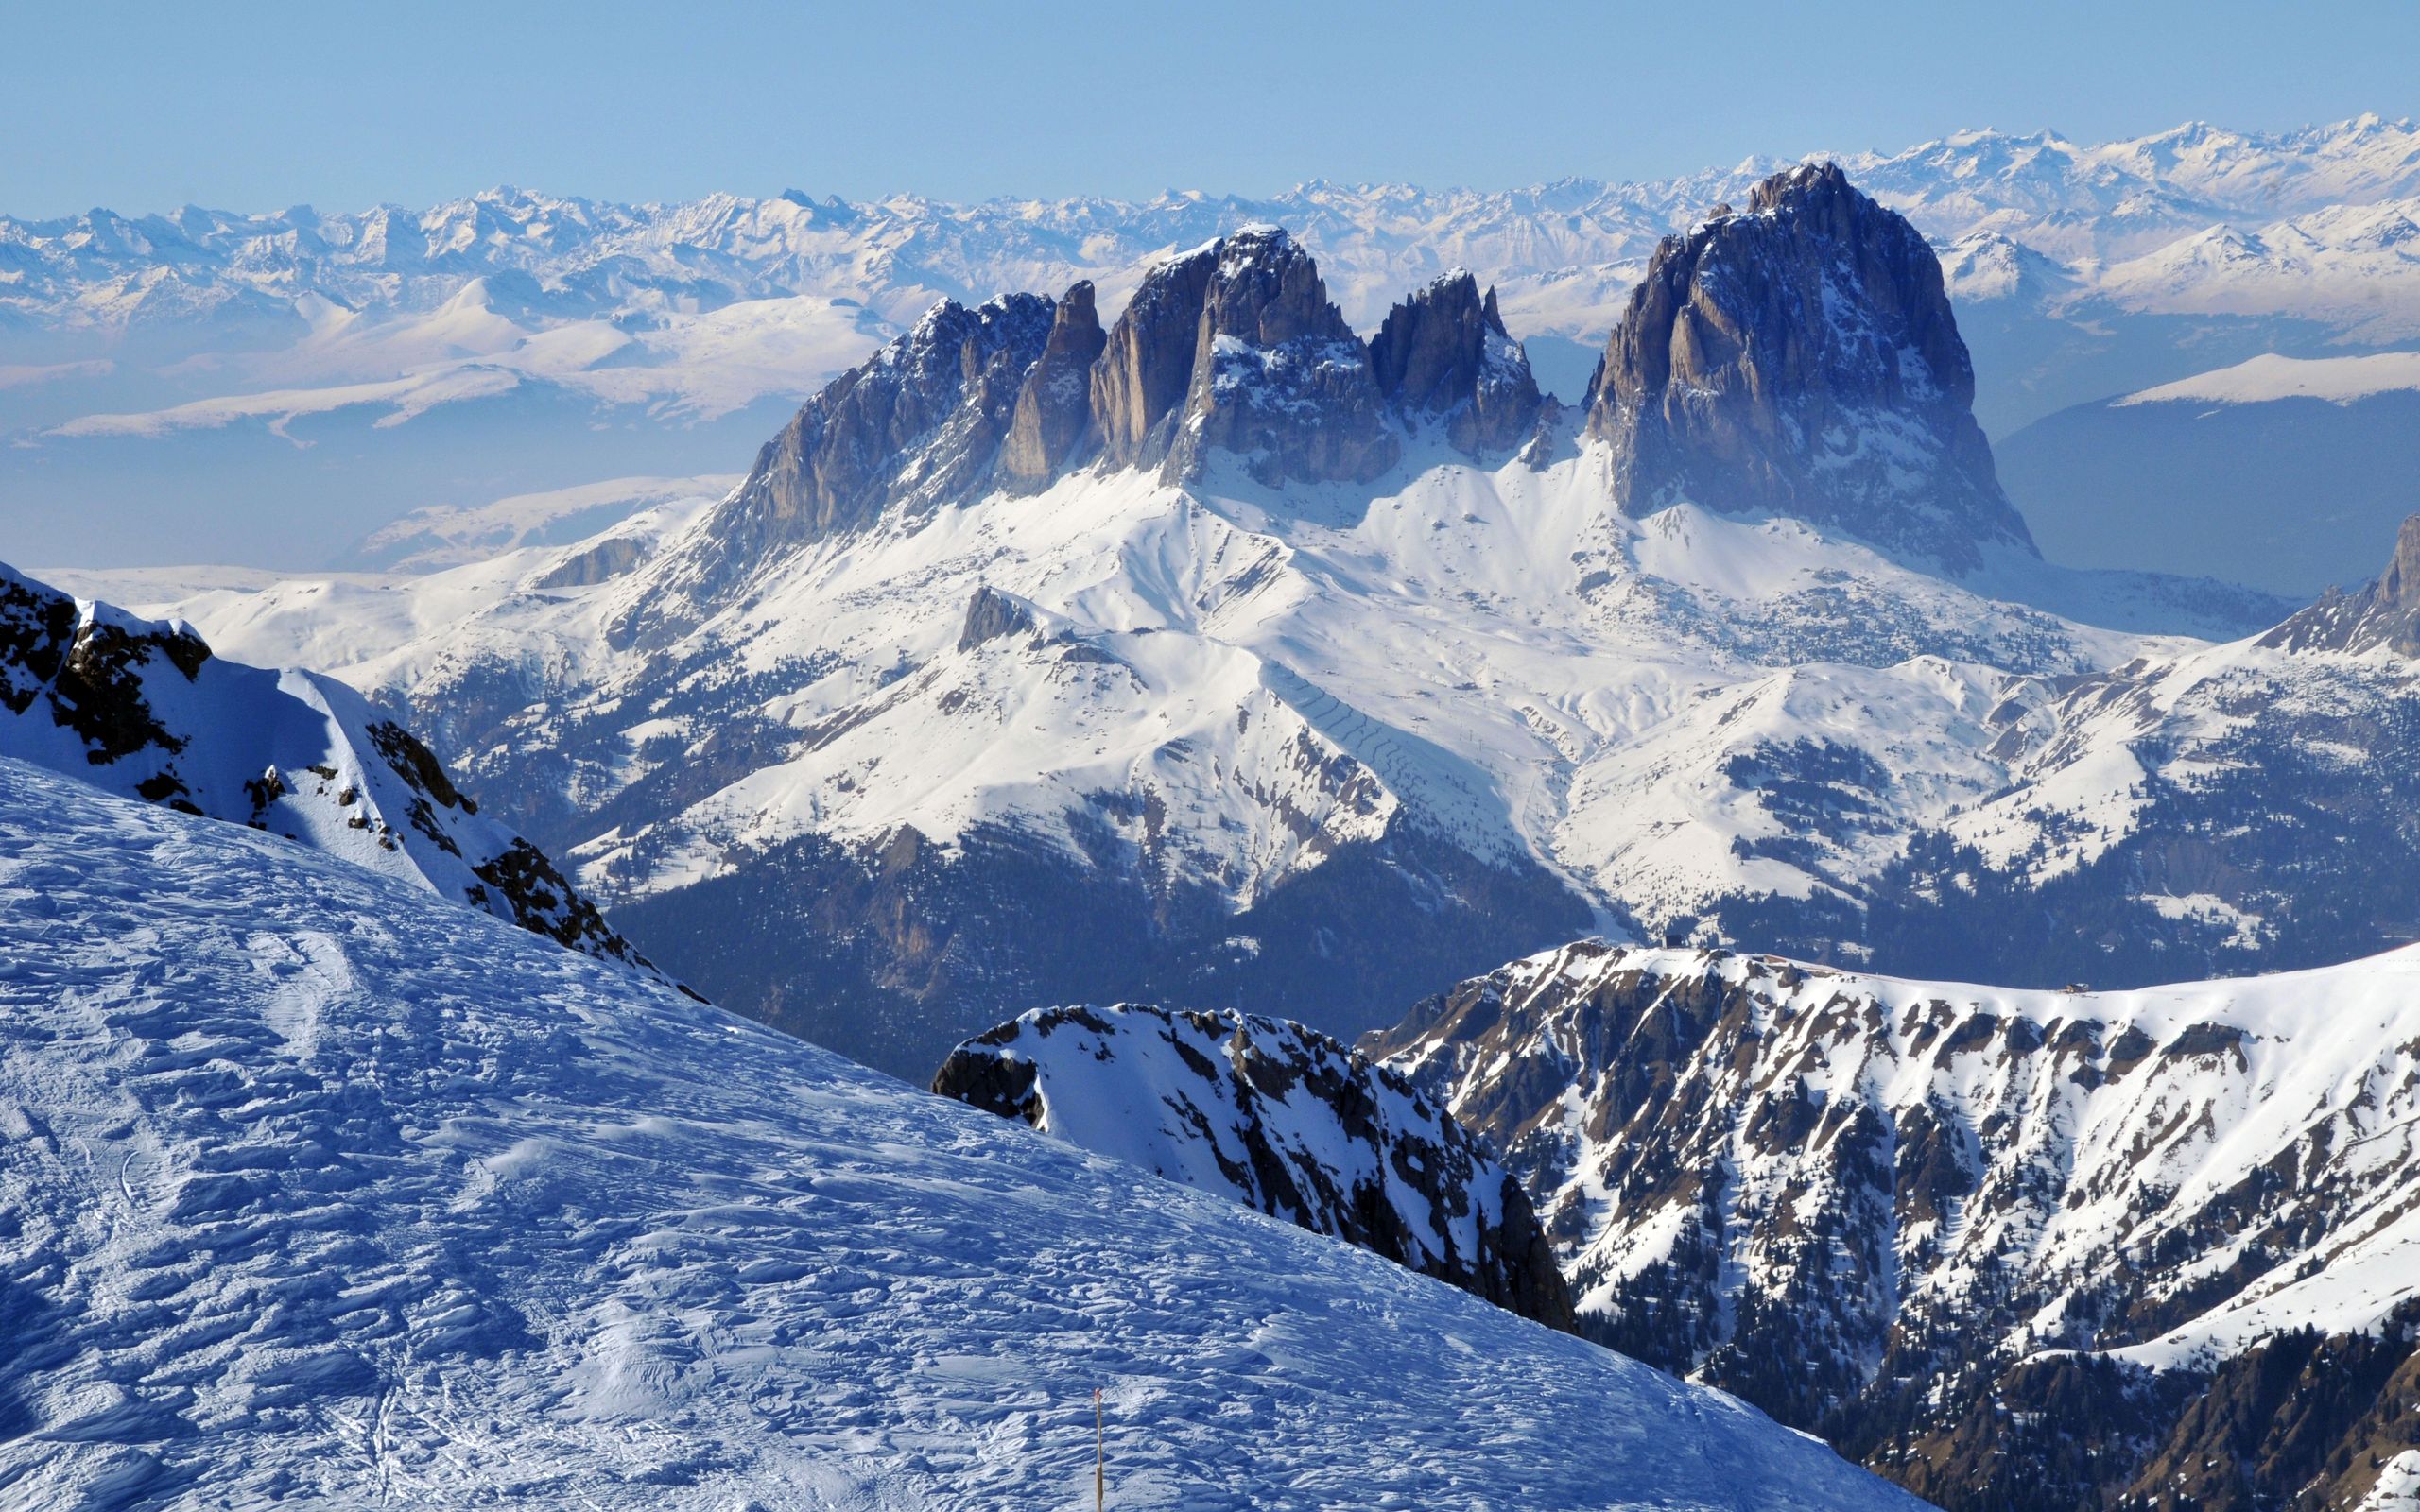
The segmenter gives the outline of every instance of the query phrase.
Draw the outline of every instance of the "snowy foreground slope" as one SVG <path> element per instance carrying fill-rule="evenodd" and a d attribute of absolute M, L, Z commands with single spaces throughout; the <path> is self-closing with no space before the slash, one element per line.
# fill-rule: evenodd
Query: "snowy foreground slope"
<path fill-rule="evenodd" d="M 1085 1395 L 1106 1388 L 1116 1506 L 1892 1507 L 1912 1503 L 1761 1416 L 1354 1250 L 918 1092 L 504 925 L 275 838 L 127 801 L 0 758 L 0 1307 L 14 1347 L 0 1366 L 0 1502 L 42 1507 L 216 1506 L 286 1499 L 721 1509 L 1073 1506 L 1090 1490 Z"/>

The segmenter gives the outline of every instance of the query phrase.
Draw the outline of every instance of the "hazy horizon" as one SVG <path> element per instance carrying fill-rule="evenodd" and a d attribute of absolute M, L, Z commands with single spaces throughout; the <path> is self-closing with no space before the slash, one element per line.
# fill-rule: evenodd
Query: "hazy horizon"
<path fill-rule="evenodd" d="M 304 204 L 337 211 L 441 202 L 500 185 L 623 203 L 799 192 L 859 200 L 907 193 L 941 200 L 1150 197 L 1169 189 L 1263 197 L 1307 180 L 1506 189 L 1570 178 L 1652 181 L 1763 156 L 1895 151 L 1962 129 L 2052 129 L 2082 143 L 2138 137 L 2194 120 L 2262 133 L 2416 109 L 2407 60 L 2420 54 L 2420 8 L 2370 0 L 2314 26 L 2283 6 L 2147 5 L 2114 15 L 2071 3 L 1985 13 L 1903 3 L 1870 9 L 1858 24 L 1772 2 L 1689 9 L 1553 5 L 1477 25 L 1443 5 L 1331 7 L 1311 12 L 1250 3 L 1157 26 L 1106 4 L 1063 4 L 1039 24 L 971 3 L 887 8 L 881 14 L 738 5 L 668 27 L 648 8 L 614 2 L 562 18 L 445 1 L 403 37 L 373 17 L 280 3 L 248 8 L 249 26 L 156 3 L 90 12 L 56 8 L 14 19 L 17 44 L 0 63 L 0 129 L 19 147 L 0 168 L 0 213 L 48 220 L 101 206 L 136 215 L 192 204 L 251 213 Z"/>

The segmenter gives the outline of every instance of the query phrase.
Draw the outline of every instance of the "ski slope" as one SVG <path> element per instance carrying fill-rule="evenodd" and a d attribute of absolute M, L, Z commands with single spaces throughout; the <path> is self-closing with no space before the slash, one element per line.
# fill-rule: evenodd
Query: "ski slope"
<path fill-rule="evenodd" d="M 14 1347 L 0 1361 L 0 1505 L 92 1509 L 320 1503 L 599 1508 L 1077 1507 L 1090 1492 L 1089 1391 L 1105 1389 L 1115 1507 L 1906 1507 L 1917 1504 L 1756 1414 L 1353 1249 L 907 1088 L 406 885 L 267 835 L 110 797 L 19 762 L 0 759 L 0 1310 Z"/>

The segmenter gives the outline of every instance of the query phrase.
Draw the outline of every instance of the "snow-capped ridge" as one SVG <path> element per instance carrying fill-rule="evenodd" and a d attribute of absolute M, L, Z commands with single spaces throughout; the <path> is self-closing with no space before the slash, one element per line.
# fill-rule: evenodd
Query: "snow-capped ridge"
<path fill-rule="evenodd" d="M 1569 1298 L 1521 1186 L 1439 1107 L 1392 1072 L 1302 1025 L 1234 1012 L 1178 1012 L 1143 1005 L 1034 1009 L 956 1048 L 932 1077 L 933 1091 L 1084 1147 L 1358 1246 L 1558 1329 L 1573 1328 Z"/>
<path fill-rule="evenodd" d="M 104 604 L 71 598 L 0 564 L 0 752 L 83 780 L 105 791 L 271 833 L 504 919 L 575 950 L 653 971 L 531 842 L 477 811 L 424 744 L 341 682 L 306 672 L 264 670 L 224 661 L 183 620 L 147 621 Z"/>

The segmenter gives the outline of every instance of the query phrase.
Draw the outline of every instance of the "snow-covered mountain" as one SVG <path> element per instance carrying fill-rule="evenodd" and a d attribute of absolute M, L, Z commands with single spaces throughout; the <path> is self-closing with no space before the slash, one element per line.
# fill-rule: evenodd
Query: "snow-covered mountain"
<path fill-rule="evenodd" d="M 1106 331 L 1089 290 L 941 307 L 804 408 L 726 500 L 656 506 L 588 540 L 419 577 L 287 581 L 203 592 L 175 608 L 240 655 L 326 666 L 430 735 L 656 954 L 721 1001 L 916 1078 L 964 1037 L 1038 1002 L 1146 1000 L 1289 1015 L 1337 1034 L 1372 1028 L 1435 985 L 1594 927 L 2044 984 L 2343 957 L 2392 940 L 2400 920 L 2348 905 L 2243 934 L 2287 870 L 2342 868 L 2349 820 L 2190 840 L 2223 816 L 2197 798 L 2190 743 L 2163 757 L 2108 691 L 2207 658 L 2258 662 L 2297 687 L 2334 677 L 2334 654 L 2207 646 L 2282 620 L 2288 606 L 2207 583 L 2050 567 L 2014 531 L 1958 393 L 1955 330 L 1919 263 L 1794 292 L 1768 330 L 1734 307 L 1795 284 L 1693 275 L 1683 303 L 1638 307 L 1660 333 L 1725 320 L 1747 338 L 1649 405 L 1627 376 L 1578 413 L 1535 394 L 1475 280 L 1443 279 L 1403 301 L 1373 344 L 1343 341 L 1313 260 L 1285 233 L 1257 229 L 1167 260 Z M 1889 212 L 1796 209 L 1855 191 L 1806 172 L 1658 253 L 1677 266 L 1888 233 Z M 1802 483 L 1790 496 L 1682 498 L 1623 472 L 1652 409 L 1661 444 L 1704 454 L 1684 494 L 1726 454 Z M 2232 722 L 2231 805 L 2319 747 L 2284 717 Z M 1811 427 L 1777 375 L 1829 363 L 1836 413 L 1872 414 L 1890 444 Z M 2401 876 L 2415 850 L 2390 816 L 2360 851 L 2362 877 Z M 1627 375 L 1686 343 L 1622 335 Z M 1858 353 L 1894 365 L 1896 385 L 1851 386 Z M 2272 873 L 2194 871 L 2214 845 Z M 2404 747 L 2392 718 L 2361 739 L 2380 757 Z M 2399 662 L 2363 672 L 2392 702 Z"/>
<path fill-rule="evenodd" d="M 652 970 L 532 842 L 478 811 L 420 738 L 371 707 L 354 689 L 317 673 L 270 670 L 226 662 L 182 621 L 146 621 L 96 601 L 70 597 L 0 564 L 0 753 L 79 779 L 102 790 L 268 832 L 508 919 L 577 951 Z"/>
<path fill-rule="evenodd" d="M 1778 958 L 1582 943 L 1520 960 L 1423 1003 L 1400 1026 L 1363 1042 L 1495 1146 L 1530 1189 L 1570 1276 L 1584 1330 L 1624 1350 L 1738 1392 L 1939 1503 L 1954 1508 L 2189 1505 L 2390 1506 L 2414 1484 L 2420 1332 L 2420 950 L 2316 971 L 2117 992 L 2030 992 L 1842 972 Z"/>
<path fill-rule="evenodd" d="M 309 568 L 414 507 L 471 507 L 503 494 L 705 471 L 943 297 L 972 307 L 1000 292 L 1096 284 L 1104 320 L 1115 318 L 1153 261 L 1254 223 L 1284 223 L 1317 256 L 1346 321 L 1372 331 L 1399 294 L 1465 266 L 1497 287 L 1503 321 L 1564 402 L 1578 402 L 1594 358 L 1657 245 L 1783 165 L 1759 160 L 1651 184 L 1569 180 L 1503 193 L 1314 182 L 1265 198 L 1176 193 L 1154 199 L 948 204 L 905 196 L 857 205 L 799 195 L 628 206 L 501 189 L 423 210 L 249 215 L 194 209 L 135 218 L 102 210 L 52 221 L 0 220 L 0 480 L 16 556 L 92 564 L 219 559 Z M 1944 249 L 1977 362 L 1979 418 L 1996 436 L 2070 404 L 2129 392 L 2256 354 L 2420 343 L 2420 276 L 2413 260 L 2420 128 L 2370 117 L 2269 136 L 2192 126 L 2131 142 L 2084 146 L 2048 133 L 1965 132 L 1894 153 L 1825 154 Z M 173 478 L 177 508 L 151 504 Z"/>
<path fill-rule="evenodd" d="M 645 980 L 274 837 L 143 805 L 0 756 L 0 1293 L 10 1346 L 0 1362 L 0 1498 L 14 1505 L 123 1509 L 303 1503 L 833 1509 L 1073 1505 L 1092 1489 L 1094 1388 L 1105 1394 L 1109 1481 L 1120 1504 L 1305 1508 L 1339 1504 L 1887 1508 L 1913 1502 L 1757 1413 L 1357 1250 L 880 1077 Z"/>
<path fill-rule="evenodd" d="M 1338 1237 L 1555 1328 L 1573 1329 L 1572 1306 L 1553 1254 L 1521 1185 L 1434 1101 L 1342 1044 L 1298 1024 L 1231 1012 L 1172 1012 L 1144 1005 L 1037 1008 L 956 1048 L 934 1074 L 933 1091 L 1185 1184 L 1219 1194 L 1315 1232 Z"/>

